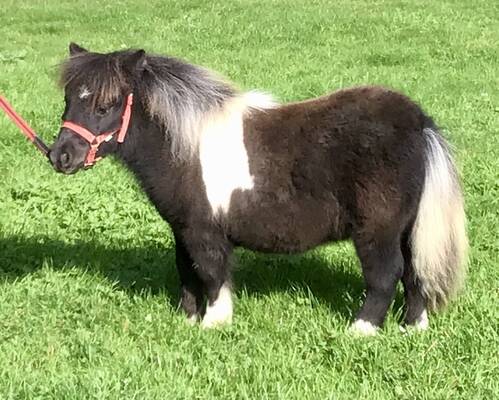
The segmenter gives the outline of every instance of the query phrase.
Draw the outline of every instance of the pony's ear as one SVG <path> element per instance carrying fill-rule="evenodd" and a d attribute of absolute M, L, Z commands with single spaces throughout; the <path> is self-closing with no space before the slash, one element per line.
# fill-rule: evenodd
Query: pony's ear
<path fill-rule="evenodd" d="M 77 54 L 87 53 L 88 51 L 82 47 L 77 44 L 73 42 L 72 41 L 69 45 L 69 52 L 70 56 L 79 55 Z"/>
<path fill-rule="evenodd" d="M 145 50 L 138 50 L 128 55 L 124 62 L 125 68 L 133 74 L 138 73 L 140 74 L 145 68 L 147 64 L 146 55 Z"/>

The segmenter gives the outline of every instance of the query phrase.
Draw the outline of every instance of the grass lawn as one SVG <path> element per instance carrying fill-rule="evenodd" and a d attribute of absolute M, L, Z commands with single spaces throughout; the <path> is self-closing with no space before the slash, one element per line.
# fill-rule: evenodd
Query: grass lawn
<path fill-rule="evenodd" d="M 359 265 L 350 243 L 342 243 L 324 247 L 300 256 L 265 256 L 241 250 L 237 252 L 234 325 L 221 330 L 207 331 L 187 325 L 177 307 L 179 295 L 171 232 L 149 204 L 130 175 L 109 158 L 90 171 L 68 177 L 56 174 L 2 114 L 0 118 L 0 399 L 184 399 L 207 398 L 258 399 L 499 399 L 499 216 L 499 2 L 475 0 L 431 1 L 384 0 L 370 1 L 283 0 L 279 1 L 191 1 L 0 0 L 0 91 L 49 142 L 57 133 L 64 99 L 57 85 L 57 63 L 66 57 L 69 40 L 102 52 L 131 46 L 178 56 L 219 71 L 245 88 L 267 89 L 282 101 L 305 99 L 350 85 L 377 83 L 399 89 L 417 100 L 445 130 L 455 152 L 463 176 L 471 246 L 469 275 L 464 293 L 444 312 L 432 317 L 430 332 L 403 336 L 398 327 L 402 303 L 400 293 L 380 336 L 367 339 L 353 337 L 345 331 L 361 301 L 363 289 Z"/>

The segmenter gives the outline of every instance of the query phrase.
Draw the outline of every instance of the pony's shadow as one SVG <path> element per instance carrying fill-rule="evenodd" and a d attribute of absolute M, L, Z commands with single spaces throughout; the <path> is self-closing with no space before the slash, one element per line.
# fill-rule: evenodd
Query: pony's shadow
<path fill-rule="evenodd" d="M 165 247 L 159 244 L 134 248 L 125 243 L 112 243 L 108 245 L 90 241 L 71 244 L 45 237 L 28 238 L 18 237 L 0 238 L 0 277 L 4 280 L 15 279 L 34 272 L 44 265 L 54 269 L 70 268 L 76 266 L 84 268 L 86 272 L 99 274 L 115 284 L 118 289 L 134 295 L 145 293 L 155 294 L 162 293 L 173 307 L 178 306 L 179 294 L 178 276 L 175 266 L 175 252 L 173 247 Z M 312 294 L 317 301 L 346 318 L 351 318 L 353 310 L 357 309 L 363 289 L 363 285 L 360 274 L 354 272 L 340 259 L 334 261 L 332 266 L 324 258 L 313 253 L 297 256 L 277 256 L 237 251 L 236 256 L 236 267 L 233 274 L 236 292 L 241 291 L 251 297 L 265 296 L 275 292 L 295 292 L 302 289 Z"/>

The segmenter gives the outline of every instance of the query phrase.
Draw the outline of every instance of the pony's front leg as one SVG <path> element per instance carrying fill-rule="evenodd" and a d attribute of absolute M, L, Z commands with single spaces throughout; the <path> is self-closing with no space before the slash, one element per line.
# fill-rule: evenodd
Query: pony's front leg
<path fill-rule="evenodd" d="M 196 272 L 194 262 L 190 256 L 183 242 L 178 235 L 175 235 L 176 247 L 176 264 L 180 279 L 181 285 L 181 294 L 180 305 L 186 314 L 189 322 L 194 324 L 203 314 L 204 297 L 203 290 L 203 284 Z"/>
<path fill-rule="evenodd" d="M 232 250 L 232 246 L 221 232 L 204 232 L 198 228 L 192 230 L 193 234 L 185 238 L 189 253 L 194 262 L 194 267 L 196 274 L 202 283 L 203 291 L 207 298 L 206 310 L 202 319 L 202 326 L 205 328 L 210 328 L 231 323 L 233 311 L 231 289 L 229 260 Z"/>

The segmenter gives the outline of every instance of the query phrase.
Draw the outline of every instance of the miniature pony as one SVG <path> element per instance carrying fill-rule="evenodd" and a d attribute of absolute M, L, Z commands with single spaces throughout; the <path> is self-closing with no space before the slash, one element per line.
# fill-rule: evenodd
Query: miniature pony
<path fill-rule="evenodd" d="M 205 328 L 231 322 L 232 304 L 229 258 L 235 246 L 268 253 L 300 253 L 321 244 L 351 238 L 360 261 L 366 288 L 365 300 L 353 323 L 352 329 L 364 334 L 373 334 L 382 325 L 400 280 L 405 290 L 405 322 L 420 329 L 428 327 L 427 311 L 446 304 L 460 286 L 464 276 L 467 244 L 462 191 L 449 149 L 431 118 L 406 96 L 381 87 L 355 87 L 303 102 L 279 104 L 259 92 L 242 92 L 210 71 L 174 58 L 147 54 L 142 50 L 127 50 L 104 54 L 90 52 L 75 44 L 70 44 L 70 58 L 63 64 L 61 81 L 65 91 L 64 123 L 49 158 L 58 172 L 73 173 L 109 154 L 115 155 L 133 172 L 159 213 L 171 225 L 176 243 L 176 262 L 181 284 L 181 305 L 191 322 L 199 319 Z"/>

